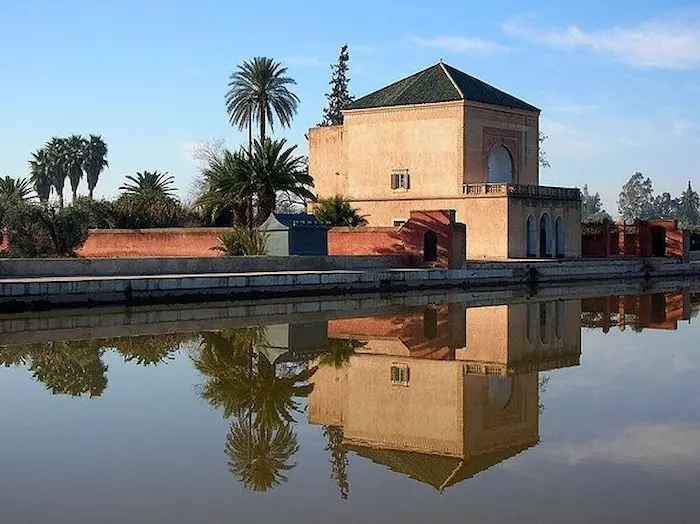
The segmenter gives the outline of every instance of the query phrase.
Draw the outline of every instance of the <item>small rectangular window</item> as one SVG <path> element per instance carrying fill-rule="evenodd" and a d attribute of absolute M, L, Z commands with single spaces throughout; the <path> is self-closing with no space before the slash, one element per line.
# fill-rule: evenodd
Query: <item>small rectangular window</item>
<path fill-rule="evenodd" d="M 408 366 L 404 364 L 394 364 L 391 368 L 391 382 L 393 385 L 408 386 L 410 378 L 410 371 Z"/>
<path fill-rule="evenodd" d="M 394 171 L 391 176 L 391 186 L 393 190 L 401 189 L 406 190 L 410 188 L 410 175 L 408 170 L 402 170 L 398 171 Z"/>
<path fill-rule="evenodd" d="M 393 220 L 393 227 L 397 228 L 403 226 L 406 222 L 406 220 Z"/>

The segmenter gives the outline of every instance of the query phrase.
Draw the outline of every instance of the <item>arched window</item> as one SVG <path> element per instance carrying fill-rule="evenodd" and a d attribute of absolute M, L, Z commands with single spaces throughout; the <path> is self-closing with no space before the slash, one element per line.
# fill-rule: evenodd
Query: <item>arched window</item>
<path fill-rule="evenodd" d="M 526 238 L 526 253 L 528 257 L 537 257 L 537 228 L 535 218 L 531 215 L 527 217 L 526 227 L 527 231 Z"/>
<path fill-rule="evenodd" d="M 563 257 L 565 254 L 565 236 L 564 221 L 560 215 L 555 222 L 556 257 Z"/>
<path fill-rule="evenodd" d="M 508 150 L 502 145 L 494 146 L 490 153 L 488 163 L 488 183 L 513 183 L 513 173 L 514 175 L 512 158 Z"/>
<path fill-rule="evenodd" d="M 542 257 L 552 257 L 552 225 L 550 216 L 546 213 L 541 216 L 540 223 L 540 251 L 539 255 Z"/>

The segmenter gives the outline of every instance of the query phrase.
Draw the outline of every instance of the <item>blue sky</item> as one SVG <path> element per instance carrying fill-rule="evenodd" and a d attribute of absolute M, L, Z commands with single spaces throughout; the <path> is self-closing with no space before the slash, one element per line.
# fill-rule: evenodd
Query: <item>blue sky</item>
<path fill-rule="evenodd" d="M 188 155 L 193 143 L 223 137 L 230 148 L 244 142 L 244 136 L 229 127 L 224 102 L 228 77 L 241 61 L 263 54 L 282 61 L 298 83 L 299 112 L 291 128 L 275 130 L 306 152 L 305 131 L 320 120 L 331 65 L 336 59 L 340 46 L 347 41 L 351 49 L 351 91 L 359 96 L 434 63 L 440 58 L 543 109 L 541 123 L 549 138 L 544 145 L 553 166 L 541 173 L 542 184 L 588 186 L 601 192 L 608 207 L 613 208 L 620 186 L 637 170 L 653 178 L 656 191 L 679 192 L 700 174 L 695 154 L 700 147 L 700 6 L 663 0 L 623 0 L 576 3 L 548 1 L 523 3 L 514 1 L 466 2 L 451 0 L 389 2 L 358 0 L 344 4 L 314 0 L 294 4 L 269 0 L 261 11 L 259 2 L 118 0 L 1 0 L 0 11 L 0 174 L 25 175 L 30 154 L 53 135 L 99 133 L 108 141 L 110 166 L 97 188 L 100 195 L 113 196 L 127 174 L 142 170 L 164 170 L 174 175 L 184 197 L 198 167 Z"/>

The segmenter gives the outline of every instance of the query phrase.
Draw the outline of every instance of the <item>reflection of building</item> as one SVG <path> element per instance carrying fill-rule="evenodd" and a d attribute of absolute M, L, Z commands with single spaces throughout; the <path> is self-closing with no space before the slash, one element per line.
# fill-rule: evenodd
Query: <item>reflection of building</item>
<path fill-rule="evenodd" d="M 288 324 L 277 324 L 265 326 L 265 333 L 263 342 L 257 345 L 255 349 L 265 355 L 272 364 L 278 361 L 301 360 L 310 358 L 324 351 L 327 341 L 327 323 L 323 321 Z"/>
<path fill-rule="evenodd" d="M 611 296 L 586 299 L 582 300 L 582 323 L 583 327 L 602 328 L 606 333 L 612 326 L 617 326 L 621 331 L 628 326 L 635 330 L 650 329 L 676 330 L 679 321 L 690 319 L 690 310 L 689 293 L 682 291 L 677 292 L 620 296 Z"/>
<path fill-rule="evenodd" d="M 314 377 L 314 389 L 309 399 L 309 419 L 312 424 L 343 427 L 345 444 L 357 454 L 442 490 L 539 443 L 539 387 L 537 371 L 578 364 L 580 356 L 580 306 L 578 302 L 553 302 L 528 308 L 528 304 L 467 309 L 463 306 L 448 305 L 425 308 L 405 315 L 329 321 L 329 337 L 355 339 L 366 343 L 344 368 L 321 367 Z M 528 319 L 534 324 L 532 341 L 527 335 Z"/>

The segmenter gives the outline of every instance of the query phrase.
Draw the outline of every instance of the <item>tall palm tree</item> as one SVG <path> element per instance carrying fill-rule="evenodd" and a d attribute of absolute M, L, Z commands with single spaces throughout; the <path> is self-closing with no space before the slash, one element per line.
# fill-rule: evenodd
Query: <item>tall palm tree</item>
<path fill-rule="evenodd" d="M 54 137 L 45 147 L 47 163 L 47 170 L 51 183 L 59 198 L 59 207 L 64 208 L 64 200 L 63 193 L 65 185 L 65 180 L 68 175 L 68 168 L 66 158 L 66 139 Z"/>
<path fill-rule="evenodd" d="M 237 126 L 241 130 L 248 126 L 249 132 L 249 147 L 252 137 L 251 130 L 253 122 L 258 123 L 260 127 L 260 142 L 264 142 L 266 137 L 266 128 L 269 121 L 270 128 L 274 129 L 275 117 L 283 127 L 288 127 L 297 111 L 298 97 L 289 90 L 287 86 L 297 84 L 295 80 L 285 75 L 288 70 L 270 58 L 264 57 L 255 57 L 251 61 L 247 61 L 238 66 L 237 70 L 230 76 L 229 89 L 226 95 L 227 110 L 231 124 Z"/>
<path fill-rule="evenodd" d="M 137 194 L 145 192 L 149 192 L 158 193 L 168 197 L 172 196 L 176 190 L 174 186 L 174 176 L 168 176 L 167 172 L 164 173 L 144 171 L 142 172 L 137 172 L 135 176 L 127 175 L 126 178 L 129 182 L 118 188 L 128 194 Z"/>
<path fill-rule="evenodd" d="M 41 203 L 46 206 L 49 200 L 52 188 L 52 183 L 48 167 L 49 165 L 49 159 L 45 148 L 41 148 L 32 154 L 32 160 L 29 161 L 30 167 L 30 177 L 35 191 Z"/>
<path fill-rule="evenodd" d="M 106 158 L 108 151 L 107 146 L 101 136 L 91 134 L 86 145 L 83 168 L 85 172 L 89 191 L 89 197 L 92 199 L 94 195 L 94 190 L 98 182 L 101 172 L 109 166 L 108 162 Z"/>
<path fill-rule="evenodd" d="M 66 168 L 71 187 L 73 200 L 74 202 L 77 198 L 77 191 L 80 183 L 84 175 L 83 167 L 88 143 L 83 137 L 76 135 L 72 135 L 65 139 L 64 143 L 65 163 Z"/>
<path fill-rule="evenodd" d="M 17 202 L 23 202 L 31 199 L 33 190 L 30 180 L 23 178 L 15 179 L 9 176 L 5 176 L 4 178 L 0 178 L 0 197 L 6 200 L 11 200 Z"/>

